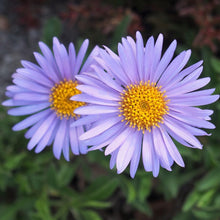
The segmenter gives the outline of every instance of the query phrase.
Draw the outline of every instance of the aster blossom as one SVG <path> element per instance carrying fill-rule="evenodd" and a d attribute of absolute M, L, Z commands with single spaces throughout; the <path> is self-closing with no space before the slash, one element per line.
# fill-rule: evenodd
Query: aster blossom
<path fill-rule="evenodd" d="M 188 67 L 184 68 L 190 58 L 191 50 L 182 51 L 177 57 L 173 58 L 177 43 L 175 39 L 162 56 L 163 36 L 161 33 L 155 42 L 153 37 L 149 38 L 145 46 L 140 32 L 136 32 L 136 43 L 131 37 L 123 38 L 121 43 L 118 44 L 118 55 L 113 52 L 107 47 L 99 50 L 99 55 L 95 59 L 99 65 L 92 65 L 93 73 L 88 72 L 76 77 L 84 83 L 76 88 L 83 92 L 71 98 L 73 100 L 87 102 L 87 105 L 78 108 L 73 112 L 86 116 L 71 125 L 76 126 L 83 124 L 91 123 L 91 128 L 78 138 L 84 143 L 93 146 L 88 150 L 93 150 L 105 148 L 105 155 L 111 155 L 110 164 L 111 169 L 116 165 L 117 173 L 122 173 L 130 163 L 130 176 L 133 178 L 136 172 L 141 158 L 142 158 L 144 169 L 149 172 L 152 172 L 154 177 L 158 176 L 160 166 L 170 171 L 174 161 L 180 166 L 184 167 L 184 162 L 173 140 L 175 140 L 183 145 L 188 147 L 202 149 L 202 145 L 196 137 L 197 136 L 209 135 L 200 128 L 212 129 L 216 126 L 209 122 L 212 110 L 198 108 L 198 106 L 206 105 L 214 102 L 220 97 L 217 95 L 211 95 L 215 89 L 198 90 L 209 83 L 210 79 L 209 77 L 198 79 L 202 71 L 202 60 Z"/>
<path fill-rule="evenodd" d="M 41 50 L 42 54 L 35 52 L 34 55 L 38 65 L 28 61 L 21 61 L 23 68 L 19 68 L 12 76 L 14 84 L 7 87 L 6 95 L 10 98 L 2 103 L 5 106 L 15 107 L 8 110 L 8 115 L 19 116 L 30 115 L 14 126 L 12 130 L 16 131 L 28 128 L 25 137 L 30 140 L 27 147 L 31 151 L 35 146 L 35 152 L 39 153 L 47 146 L 53 144 L 53 153 L 58 160 L 63 152 L 64 159 L 69 160 L 69 156 L 70 148 L 74 155 L 87 153 L 87 146 L 79 142 L 78 138 L 84 131 L 83 126 L 70 127 L 70 124 L 78 119 L 79 115 L 73 113 L 74 109 L 85 104 L 84 102 L 72 101 L 69 98 L 81 92 L 75 87 L 79 84 L 75 77 L 83 71 L 88 70 L 96 50 L 94 49 L 84 64 L 82 65 L 89 43 L 86 39 L 82 45 L 77 55 L 73 43 L 69 44 L 68 50 L 59 41 L 55 36 L 53 39 L 53 50 L 50 50 L 46 44 L 39 42 L 39 46 Z"/>

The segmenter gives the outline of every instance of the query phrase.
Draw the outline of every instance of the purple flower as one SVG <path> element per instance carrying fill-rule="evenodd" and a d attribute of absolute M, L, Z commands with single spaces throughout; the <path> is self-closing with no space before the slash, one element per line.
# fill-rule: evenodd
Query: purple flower
<path fill-rule="evenodd" d="M 162 56 L 163 35 L 160 34 L 155 43 L 153 37 L 149 38 L 145 47 L 141 35 L 138 31 L 136 34 L 136 43 L 131 37 L 123 38 L 118 47 L 119 56 L 114 53 L 108 48 L 100 49 L 99 56 L 95 58 L 99 65 L 91 65 L 96 74 L 87 73 L 75 77 L 85 84 L 76 87 L 83 93 L 73 97 L 72 100 L 90 103 L 89 104 L 78 108 L 73 112 L 86 116 L 73 123 L 72 126 L 78 126 L 83 124 L 92 123 L 90 129 L 79 137 L 87 145 L 94 145 L 89 150 L 101 149 L 105 147 L 105 155 L 111 155 L 110 168 L 116 167 L 118 173 L 122 173 L 130 162 L 130 174 L 132 178 L 134 177 L 141 157 L 146 171 L 152 171 L 154 177 L 158 176 L 160 166 L 170 171 L 174 161 L 179 165 L 184 167 L 184 163 L 180 154 L 173 141 L 174 139 L 183 145 L 189 147 L 202 149 L 202 145 L 195 136 L 209 135 L 200 128 L 212 129 L 216 127 L 208 121 L 213 110 L 203 110 L 197 107 L 215 102 L 220 97 L 217 95 L 211 95 L 215 89 L 209 89 L 196 91 L 204 86 L 210 81 L 209 77 L 198 79 L 202 71 L 202 61 L 196 63 L 186 68 L 184 68 L 190 57 L 191 50 L 184 51 L 172 60 L 176 46 L 176 39 L 171 43 L 169 47 Z"/>
<path fill-rule="evenodd" d="M 66 160 L 69 160 L 69 150 L 70 148 L 75 155 L 87 153 L 87 146 L 79 142 L 78 138 L 84 131 L 83 126 L 70 127 L 70 124 L 78 119 L 79 115 L 73 112 L 75 108 L 85 105 L 85 102 L 71 101 L 70 98 L 75 95 L 81 93 L 76 87 L 78 83 L 75 76 L 83 71 L 89 70 L 93 55 L 95 55 L 97 50 L 95 48 L 83 65 L 82 65 L 88 46 L 88 40 L 84 41 L 77 55 L 73 44 L 70 42 L 68 52 L 62 43 L 61 45 L 57 38 L 53 38 L 53 52 L 42 42 L 39 43 L 42 54 L 35 52 L 34 55 L 39 65 L 26 61 L 21 62 L 24 68 L 20 68 L 12 75 L 14 84 L 7 87 L 7 91 L 6 94 L 10 99 L 2 103 L 4 106 L 16 107 L 9 110 L 8 114 L 16 116 L 26 115 L 30 115 L 13 127 L 14 132 L 22 129 L 29 128 L 25 135 L 26 139 L 30 139 L 27 148 L 31 151 L 35 146 L 35 152 L 38 153 L 42 151 L 46 146 L 53 144 L 53 152 L 55 157 L 59 159 L 62 152 Z"/>

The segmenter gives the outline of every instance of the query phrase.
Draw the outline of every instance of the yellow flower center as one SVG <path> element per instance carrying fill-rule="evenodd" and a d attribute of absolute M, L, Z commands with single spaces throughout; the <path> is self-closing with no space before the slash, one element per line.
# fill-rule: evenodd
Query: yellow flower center
<path fill-rule="evenodd" d="M 119 117 L 123 117 L 122 122 L 125 121 L 129 126 L 134 128 L 136 127 L 144 132 L 146 130 L 151 131 L 152 127 L 158 126 L 159 128 L 159 123 L 163 123 L 163 116 L 168 113 L 169 110 L 167 104 L 168 100 L 166 100 L 166 96 L 164 95 L 165 91 L 161 92 L 161 87 L 156 87 L 156 83 L 144 82 L 141 81 L 139 84 L 135 85 L 132 84 L 127 86 L 125 90 L 121 94 L 121 101 L 119 102 L 120 106 L 119 108 L 120 112 Z"/>
<path fill-rule="evenodd" d="M 75 118 L 79 117 L 73 111 L 77 108 L 86 104 L 84 102 L 74 101 L 70 100 L 71 97 L 77 94 L 79 94 L 82 92 L 75 88 L 78 84 L 77 81 L 74 81 L 74 82 L 71 80 L 67 81 L 65 78 L 64 81 L 59 82 L 59 84 L 55 84 L 55 85 L 51 90 L 50 98 L 49 100 L 51 103 L 50 108 L 56 111 L 57 116 L 63 119 L 63 117 L 68 119 L 71 118 L 75 117 Z"/>

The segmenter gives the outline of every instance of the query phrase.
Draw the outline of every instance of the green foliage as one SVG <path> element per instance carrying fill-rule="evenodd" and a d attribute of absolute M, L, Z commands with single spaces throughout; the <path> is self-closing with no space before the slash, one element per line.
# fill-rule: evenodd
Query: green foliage
<path fill-rule="evenodd" d="M 102 219 L 93 209 L 103 209 L 111 206 L 111 202 L 106 200 L 113 194 L 118 186 L 118 179 L 110 177 L 102 177 L 96 178 L 92 177 L 81 186 L 74 178 L 84 162 L 88 168 L 90 163 L 82 158 L 73 158 L 72 162 L 68 163 L 64 160 L 56 161 L 53 157 L 50 149 L 44 152 L 39 155 L 29 152 L 25 149 L 27 142 L 23 136 L 23 132 L 13 134 L 10 128 L 16 122 L 13 117 L 6 117 L 6 111 L 1 107 L 0 115 L 2 120 L 0 125 L 2 133 L 0 139 L 0 159 L 1 163 L 0 170 L 0 210 L 1 220 L 20 219 L 20 215 L 24 219 L 48 220 L 53 219 L 66 219 L 70 215 L 76 219 L 84 220 L 91 219 Z M 14 137 L 10 138 L 12 133 Z"/>
<path fill-rule="evenodd" d="M 52 39 L 54 36 L 59 37 L 61 33 L 62 29 L 62 27 L 60 19 L 56 17 L 51 17 L 53 18 L 49 18 L 46 22 L 43 27 L 42 34 L 42 41 L 47 44 L 51 49 L 52 46 Z"/>
<path fill-rule="evenodd" d="M 121 22 L 116 28 L 113 36 L 111 42 L 111 48 L 114 52 L 115 51 L 117 50 L 117 46 L 118 42 L 122 41 L 121 40 L 121 37 L 123 37 L 127 34 L 127 30 L 129 25 L 130 24 L 132 19 L 130 15 L 126 15 Z"/>

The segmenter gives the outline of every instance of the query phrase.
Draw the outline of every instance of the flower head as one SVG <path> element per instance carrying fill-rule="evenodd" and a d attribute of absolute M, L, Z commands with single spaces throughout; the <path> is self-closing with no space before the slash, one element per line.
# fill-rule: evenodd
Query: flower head
<path fill-rule="evenodd" d="M 136 34 L 136 43 L 131 37 L 123 38 L 118 47 L 119 56 L 114 53 L 108 48 L 100 49 L 99 56 L 95 58 L 98 64 L 90 66 L 94 69 L 94 74 L 83 74 L 76 77 L 85 84 L 75 87 L 83 92 L 70 99 L 77 101 L 90 103 L 73 111 L 77 114 L 88 115 L 73 123 L 74 126 L 88 123 L 92 123 L 91 128 L 86 132 L 80 136 L 80 140 L 89 145 L 93 145 L 90 150 L 100 149 L 105 147 L 105 155 L 111 155 L 110 167 L 113 168 L 116 164 L 117 172 L 119 173 L 123 172 L 130 162 L 130 174 L 133 178 L 137 170 L 141 155 L 142 155 L 143 164 L 146 171 L 151 171 L 155 177 L 158 175 L 160 166 L 170 171 L 174 161 L 179 165 L 184 167 L 184 163 L 180 154 L 173 141 L 174 139 L 183 145 L 189 147 L 202 149 L 202 145 L 195 136 L 209 135 L 200 128 L 214 129 L 214 125 L 208 121 L 213 110 L 203 110 L 197 107 L 215 102 L 220 97 L 217 95 L 211 95 L 215 89 L 198 90 L 210 82 L 210 77 L 199 79 L 198 78 L 202 72 L 202 61 L 196 63 L 186 68 L 184 68 L 190 58 L 191 50 L 184 51 L 173 59 L 173 57 L 176 47 L 176 40 L 173 41 L 162 56 L 163 35 L 160 34 L 155 43 L 153 37 L 149 38 L 145 47 L 141 35 L 138 31 Z"/>
<path fill-rule="evenodd" d="M 83 102 L 70 100 L 71 97 L 82 92 L 76 88 L 79 83 L 75 76 L 82 72 L 90 69 L 90 65 L 93 60 L 93 56 L 97 53 L 95 48 L 83 65 L 82 65 L 88 46 L 88 40 L 84 41 L 77 56 L 75 50 L 74 46 L 71 42 L 67 51 L 63 44 L 60 43 L 56 37 L 53 40 L 53 52 L 42 42 L 39 43 L 42 54 L 35 52 L 34 55 L 39 65 L 26 61 L 22 61 L 23 68 L 17 69 L 13 76 L 13 85 L 7 87 L 6 94 L 10 99 L 2 103 L 6 106 L 15 107 L 9 110 L 8 114 L 16 116 L 27 115 L 31 115 L 26 118 L 14 126 L 13 130 L 17 131 L 22 129 L 29 128 L 25 135 L 30 140 L 27 147 L 30 150 L 36 147 L 34 152 L 39 153 L 47 146 L 53 144 L 53 153 L 58 160 L 62 152 L 66 160 L 69 160 L 69 148 L 75 155 L 87 153 L 87 146 L 79 142 L 78 138 L 84 131 L 82 125 L 75 127 L 70 127 L 71 123 L 77 120 L 80 116 L 74 113 L 75 109 L 86 104 Z"/>

